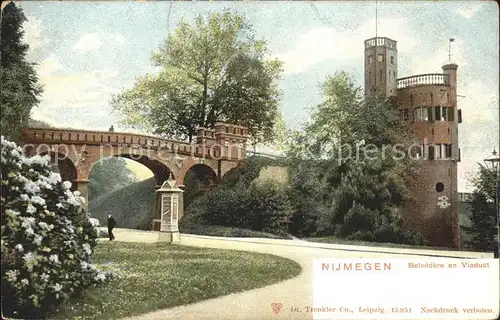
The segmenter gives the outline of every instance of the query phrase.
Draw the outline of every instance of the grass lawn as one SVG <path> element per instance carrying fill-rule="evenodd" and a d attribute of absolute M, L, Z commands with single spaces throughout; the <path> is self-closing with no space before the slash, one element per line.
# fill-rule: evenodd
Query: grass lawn
<path fill-rule="evenodd" d="M 300 265 L 293 261 L 272 255 L 239 251 L 189 247 L 181 245 L 109 242 L 103 241 L 96 248 L 94 255 L 94 262 L 97 266 L 116 270 L 119 277 L 105 286 L 89 288 L 82 296 L 65 304 L 55 318 L 60 319 L 117 319 L 128 316 L 138 315 L 164 308 L 187 304 L 232 293 L 261 287 L 297 276 L 301 271 Z"/>
<path fill-rule="evenodd" d="M 415 245 L 411 245 L 388 243 L 374 242 L 355 240 L 349 240 L 331 236 L 329 237 L 306 238 L 302 240 L 314 242 L 333 244 L 353 245 L 358 246 L 384 247 L 389 248 L 399 248 L 414 249 L 435 250 L 458 251 L 468 251 L 467 249 L 463 249 L 440 247 L 423 246 Z"/>

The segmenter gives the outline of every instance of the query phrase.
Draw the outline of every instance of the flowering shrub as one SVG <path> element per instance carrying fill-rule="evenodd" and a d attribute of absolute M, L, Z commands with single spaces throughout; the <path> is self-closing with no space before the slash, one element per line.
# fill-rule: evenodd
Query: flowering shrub
<path fill-rule="evenodd" d="M 25 318 L 42 318 L 48 316 L 62 300 L 76 294 L 87 286 L 104 282 L 110 274 L 96 269 L 91 263 L 92 252 L 97 242 L 97 233 L 82 205 L 84 200 L 77 191 L 71 192 L 71 182 L 62 181 L 59 174 L 50 171 L 49 157 L 36 156 L 28 158 L 23 156 L 20 148 L 2 137 L 1 142 L 1 241 L 2 307 L 4 315 Z"/>

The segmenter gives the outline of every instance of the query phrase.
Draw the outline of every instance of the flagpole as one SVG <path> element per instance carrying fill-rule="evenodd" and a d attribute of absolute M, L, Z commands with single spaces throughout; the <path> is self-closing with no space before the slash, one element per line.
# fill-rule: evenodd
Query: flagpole
<path fill-rule="evenodd" d="M 451 42 L 453 42 L 456 40 L 453 38 L 449 38 L 449 63 L 451 63 Z"/>
<path fill-rule="evenodd" d="M 450 38 L 449 40 L 449 61 L 451 64 L 451 42 L 452 42 Z"/>

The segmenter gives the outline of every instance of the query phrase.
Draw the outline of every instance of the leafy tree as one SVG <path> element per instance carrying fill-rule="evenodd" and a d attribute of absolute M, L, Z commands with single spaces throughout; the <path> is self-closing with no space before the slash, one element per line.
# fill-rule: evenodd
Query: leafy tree
<path fill-rule="evenodd" d="M 471 226 L 461 226 L 470 235 L 470 239 L 465 244 L 470 248 L 476 250 L 493 251 L 496 249 L 494 240 L 496 236 L 496 218 L 494 205 L 496 177 L 494 172 L 479 164 L 479 173 L 472 181 L 474 188 L 469 209 L 469 217 L 471 222 Z"/>
<path fill-rule="evenodd" d="M 27 125 L 30 127 L 39 128 L 44 128 L 48 129 L 53 128 L 55 127 L 43 121 L 32 119 L 30 118 L 28 121 Z"/>
<path fill-rule="evenodd" d="M 191 141 L 199 127 L 213 128 L 217 121 L 229 122 L 247 126 L 254 140 L 263 141 L 270 137 L 277 111 L 279 92 L 276 82 L 281 73 L 282 63 L 278 60 L 265 60 L 266 46 L 264 41 L 255 39 L 254 32 L 243 16 L 226 10 L 221 13 L 213 13 L 207 19 L 200 15 L 196 19 L 194 25 L 181 21 L 176 30 L 153 55 L 155 65 L 163 67 L 163 71 L 156 75 L 147 75 L 139 78 L 133 88 L 126 90 L 113 98 L 112 107 L 125 115 L 125 124 L 142 128 L 177 139 L 185 139 Z"/>
<path fill-rule="evenodd" d="M 278 111 L 276 114 L 275 120 L 272 129 L 269 133 L 269 136 L 264 140 L 259 138 L 255 139 L 250 139 L 249 144 L 250 142 L 255 152 L 257 146 L 261 146 L 271 148 L 274 150 L 282 153 L 287 151 L 290 147 L 290 138 L 291 130 L 287 126 L 284 120 L 282 113 Z"/>
<path fill-rule="evenodd" d="M 96 199 L 105 194 L 125 187 L 137 181 L 136 177 L 128 167 L 126 162 L 123 158 L 115 157 L 108 157 L 93 165 L 89 180 L 89 194 L 92 199 Z"/>
<path fill-rule="evenodd" d="M 295 161 L 291 162 L 289 167 L 290 185 L 288 192 L 292 207 L 293 214 L 291 220 L 289 228 L 291 234 L 300 237 L 308 237 L 334 233 L 331 222 L 332 211 L 332 187 L 325 179 L 324 172 L 328 171 L 329 164 L 324 161 L 305 160 L 307 161 Z"/>
<path fill-rule="evenodd" d="M 27 62 L 26 57 L 29 46 L 21 41 L 24 34 L 22 24 L 27 20 L 21 8 L 19 8 L 12 2 L 5 6 L 2 12 L 0 46 L 0 104 L 2 108 L 0 119 L 2 134 L 9 138 L 18 140 L 20 136 L 20 129 L 27 124 L 30 115 L 31 109 L 39 103 L 39 97 L 42 92 L 42 88 L 38 83 L 38 78 L 34 69 L 34 64 Z"/>

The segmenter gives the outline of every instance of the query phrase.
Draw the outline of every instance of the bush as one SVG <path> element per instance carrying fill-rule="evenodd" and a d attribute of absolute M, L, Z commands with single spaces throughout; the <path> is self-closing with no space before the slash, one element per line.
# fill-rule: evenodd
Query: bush
<path fill-rule="evenodd" d="M 500 240 L 495 241 L 496 235 L 496 215 L 494 202 L 496 189 L 496 176 L 495 172 L 481 165 L 477 176 L 473 177 L 471 181 L 474 187 L 468 212 L 468 217 L 471 223 L 461 228 L 469 235 L 465 242 L 465 247 L 471 249 L 481 251 L 496 251 Z"/>
<path fill-rule="evenodd" d="M 337 210 L 332 210 L 331 205 L 332 200 L 331 193 L 331 187 L 325 178 L 325 174 L 328 170 L 323 163 L 308 161 L 294 161 L 289 168 L 290 176 L 290 188 L 288 189 L 289 197 L 293 207 L 293 214 L 290 225 L 290 233 L 299 237 L 315 237 L 325 235 L 331 235 L 334 231 L 334 225 L 332 222 L 333 213 Z"/>
<path fill-rule="evenodd" d="M 400 217 L 397 213 L 393 212 L 389 209 L 383 211 L 367 209 L 361 205 L 356 204 L 348 211 L 344 218 L 344 223 L 340 229 L 340 236 L 352 240 L 373 241 L 385 243 L 407 244 L 414 245 L 424 245 L 424 240 L 421 234 L 411 230 L 406 224 L 404 219 Z"/>
<path fill-rule="evenodd" d="M 282 235 L 288 233 L 288 225 L 290 221 L 291 213 L 291 207 L 285 190 L 276 182 L 266 182 L 260 183 L 253 183 L 248 187 L 242 187 L 241 182 L 239 187 L 233 188 L 219 187 L 214 189 L 196 204 L 198 206 L 191 206 L 185 221 L 191 223 L 205 223 L 209 225 L 241 228 Z"/>
<path fill-rule="evenodd" d="M 252 215 L 253 219 L 250 220 L 251 229 L 280 235 L 289 233 L 288 228 L 292 214 L 292 207 L 285 189 L 275 182 L 269 181 L 252 184 L 249 191 L 251 202 L 248 212 Z"/>
<path fill-rule="evenodd" d="M 105 281 L 108 275 L 97 270 L 91 264 L 92 252 L 97 242 L 97 232 L 82 208 L 83 198 L 79 197 L 79 192 L 70 192 L 71 182 L 62 182 L 60 175 L 49 170 L 49 159 L 38 156 L 26 158 L 20 154 L 22 150 L 13 143 L 1 138 L 1 198 L 2 236 L 1 247 L 2 261 L 1 265 L 2 283 L 2 307 L 4 315 L 20 318 L 41 318 L 48 317 L 61 301 L 80 292 L 83 288 Z"/>

